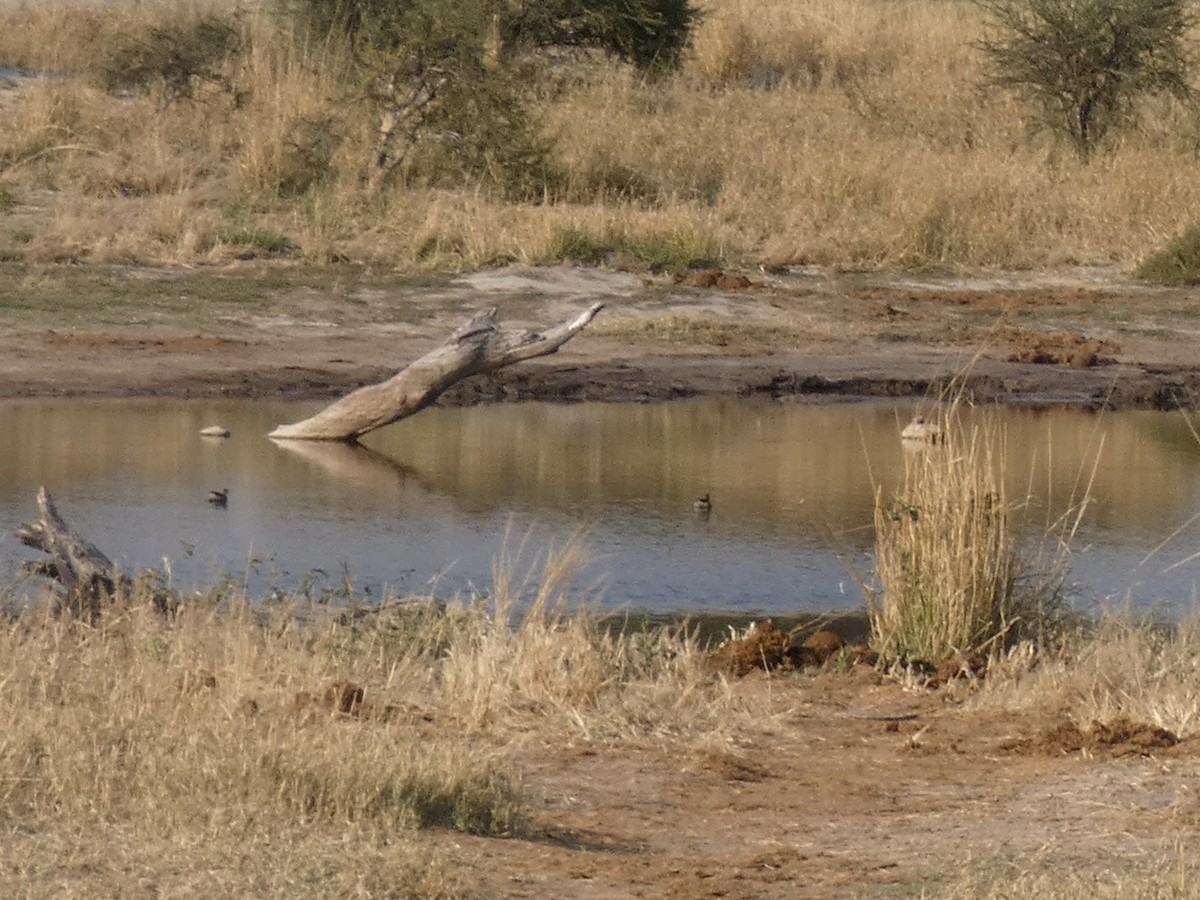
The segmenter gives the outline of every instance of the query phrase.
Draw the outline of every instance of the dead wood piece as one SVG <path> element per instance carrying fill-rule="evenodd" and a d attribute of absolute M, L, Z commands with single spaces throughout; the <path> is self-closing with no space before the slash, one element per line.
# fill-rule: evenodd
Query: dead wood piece
<path fill-rule="evenodd" d="M 98 618 L 102 601 L 131 586 L 130 580 L 121 574 L 107 556 L 87 540 L 72 533 L 58 512 L 44 485 L 38 490 L 37 501 L 41 521 L 23 524 L 14 533 L 23 544 L 46 553 L 51 558 L 29 563 L 22 567 L 24 572 L 51 578 L 60 584 L 65 593 L 56 601 L 56 611 L 67 610 L 74 616 L 92 622 Z"/>
<path fill-rule="evenodd" d="M 452 335 L 446 343 L 410 364 L 386 381 L 357 389 L 308 419 L 276 428 L 269 436 L 274 439 L 343 441 L 353 442 L 362 435 L 420 411 L 455 383 L 472 375 L 491 372 L 515 363 L 553 353 L 588 325 L 604 304 L 596 303 L 573 319 L 540 332 L 500 328 L 495 321 L 496 308 L 482 311 Z"/>

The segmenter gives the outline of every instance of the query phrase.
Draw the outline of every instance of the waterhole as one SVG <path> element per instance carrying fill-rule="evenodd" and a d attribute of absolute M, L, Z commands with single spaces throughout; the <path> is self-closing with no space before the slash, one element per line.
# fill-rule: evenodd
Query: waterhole
<path fill-rule="evenodd" d="M 516 580 L 536 579 L 542 560 L 575 538 L 587 558 L 575 571 L 573 596 L 596 607 L 649 613 L 718 612 L 752 615 L 855 609 L 865 604 L 859 581 L 870 581 L 875 492 L 892 490 L 902 471 L 904 454 L 899 435 L 915 408 L 873 403 L 816 406 L 772 402 L 712 401 L 659 404 L 515 404 L 470 408 L 433 408 L 366 437 L 363 447 L 269 441 L 272 427 L 307 416 L 322 404 L 257 401 L 128 401 L 31 400 L 0 403 L 0 561 L 19 592 L 36 589 L 16 575 L 18 564 L 35 556 L 12 537 L 17 524 L 36 519 L 35 491 L 45 484 L 69 524 L 129 571 L 158 567 L 181 589 L 203 589 L 225 581 L 245 585 L 254 597 L 299 590 L 320 597 L 429 593 L 463 597 L 490 591 L 499 560 Z M 1130 412 L 1116 414 L 1015 408 L 999 410 L 1010 499 L 1022 501 L 1022 531 L 1029 551 L 1052 548 L 1061 532 L 1051 526 L 1086 496 L 1091 499 L 1069 544 L 1069 584 L 1079 604 L 1133 605 L 1158 611 L 1191 608 L 1200 564 L 1200 444 L 1181 414 Z M 216 423 L 230 429 L 228 439 L 201 438 L 200 429 Z M 227 506 L 208 503 L 209 491 L 228 489 Z M 712 510 L 698 514 L 693 501 L 708 494 Z"/>

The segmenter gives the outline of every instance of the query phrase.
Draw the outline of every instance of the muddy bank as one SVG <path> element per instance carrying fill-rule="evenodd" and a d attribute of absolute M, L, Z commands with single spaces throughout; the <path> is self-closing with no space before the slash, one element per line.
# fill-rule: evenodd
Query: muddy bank
<path fill-rule="evenodd" d="M 768 397 L 799 402 L 834 402 L 874 398 L 919 398 L 934 396 L 958 376 L 975 401 L 1051 405 L 1076 405 L 1096 409 L 1144 408 L 1165 410 L 1194 408 L 1200 393 L 1200 371 L 1192 367 L 1130 365 L 1081 370 L 1051 366 L 1011 363 L 986 359 L 964 362 L 955 355 L 943 360 L 891 358 L 888 348 L 863 344 L 837 360 L 799 354 L 753 358 L 638 358 L 571 365 L 543 364 L 505 373 L 490 381 L 464 384 L 446 396 L 444 402 L 457 404 L 522 400 L 659 401 L 702 396 L 728 395 Z"/>
<path fill-rule="evenodd" d="M 453 404 L 526 400 L 644 401 L 720 395 L 766 396 L 810 402 L 927 396 L 958 374 L 978 401 L 1081 405 L 1098 408 L 1194 408 L 1200 395 L 1200 363 L 1195 356 L 1197 291 L 1139 286 L 1117 272 L 1086 270 L 1064 274 L 921 280 L 805 269 L 737 277 L 672 277 L 558 267 L 513 269 L 454 277 L 421 279 L 359 270 L 262 267 L 186 271 L 9 266 L 0 293 L 0 396 L 241 396 L 325 398 L 383 378 L 434 345 L 477 309 L 496 305 L 504 321 L 536 328 L 601 299 L 607 306 L 595 324 L 557 355 L 463 383 L 442 399 Z"/>

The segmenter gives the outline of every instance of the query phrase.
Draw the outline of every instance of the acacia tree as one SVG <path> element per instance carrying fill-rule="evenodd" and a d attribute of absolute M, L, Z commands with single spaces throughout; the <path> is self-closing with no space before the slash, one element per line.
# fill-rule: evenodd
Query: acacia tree
<path fill-rule="evenodd" d="M 647 70 L 669 69 L 677 64 L 699 12 L 687 0 L 373 0 L 283 0 L 286 9 L 314 34 L 346 41 L 360 70 L 360 96 L 372 105 L 379 124 L 369 169 L 368 183 L 375 190 L 410 162 L 423 145 L 436 144 L 433 157 L 465 174 L 480 176 L 510 192 L 528 193 L 545 184 L 549 173 L 549 147 L 532 124 L 523 98 L 527 86 L 514 60 L 553 47 L 585 47 L 599 49 Z"/>
<path fill-rule="evenodd" d="M 1034 106 L 1041 126 L 1068 138 L 1082 159 L 1087 160 L 1108 132 L 1128 120 L 1139 97 L 1167 93 L 1190 103 L 1189 63 L 1184 37 L 1196 21 L 1190 0 L 976 0 L 992 19 L 995 35 L 980 45 L 990 61 L 990 83 L 1014 90 Z"/>

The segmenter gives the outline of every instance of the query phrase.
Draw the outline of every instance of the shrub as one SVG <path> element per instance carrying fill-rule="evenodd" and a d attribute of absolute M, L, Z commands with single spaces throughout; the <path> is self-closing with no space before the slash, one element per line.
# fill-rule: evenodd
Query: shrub
<path fill-rule="evenodd" d="M 223 64 L 241 49 L 241 33 L 232 23 L 215 16 L 205 16 L 193 21 L 176 22 L 159 26 L 149 25 L 136 34 L 119 34 L 99 65 L 99 78 L 104 88 L 111 92 L 126 90 L 149 91 L 159 87 L 163 106 L 181 99 L 191 99 L 198 83 L 207 82 L 235 94 L 231 83 L 223 77 L 220 70 Z"/>
<path fill-rule="evenodd" d="M 687 0 L 551 0 L 541 3 L 501 4 L 498 21 L 501 42 L 511 51 L 536 50 L 547 47 L 589 47 L 599 49 L 632 63 L 642 70 L 668 70 L 677 65 L 699 15 L 698 10 Z"/>
<path fill-rule="evenodd" d="M 1200 227 L 1193 227 L 1171 242 L 1167 248 L 1149 257 L 1139 265 L 1135 274 L 1140 278 L 1163 285 L 1189 285 L 1200 284 Z"/>
<path fill-rule="evenodd" d="M 284 10 L 317 36 L 345 40 L 357 62 L 364 95 L 380 121 L 367 179 L 374 190 L 397 173 L 418 169 L 435 181 L 450 175 L 477 177 L 519 197 L 532 197 L 555 181 L 548 142 L 540 138 L 526 110 L 523 81 L 511 63 L 515 57 L 552 47 L 575 46 L 599 48 L 648 70 L 676 65 L 696 15 L 688 0 L 562 0 L 541 4 L 511 4 L 488 0 L 348 0 L 334 5 L 323 0 L 282 0 Z"/>
<path fill-rule="evenodd" d="M 981 45 L 991 64 L 991 83 L 1022 94 L 1036 109 L 1042 126 L 1069 139 L 1081 157 L 1087 159 L 1107 133 L 1128 118 L 1139 96 L 1167 93 L 1185 100 L 1189 99 L 1188 59 L 1183 42 L 1195 19 L 1188 0 L 976 0 L 992 18 L 999 34 Z"/>

